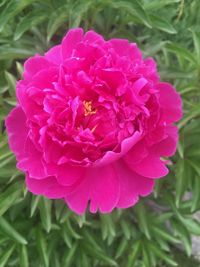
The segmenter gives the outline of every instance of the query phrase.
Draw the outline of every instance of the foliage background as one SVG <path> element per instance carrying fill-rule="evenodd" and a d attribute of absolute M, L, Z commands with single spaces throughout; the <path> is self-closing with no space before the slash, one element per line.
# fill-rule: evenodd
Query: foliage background
<path fill-rule="evenodd" d="M 200 107 L 199 103 L 200 93 L 200 0 L 194 0 L 55 0 L 0 0 L 0 217 L 0 266 L 39 267 L 81 267 L 112 266 L 133 267 L 200 266 L 191 256 L 191 234 L 200 235 L 200 223 L 191 216 L 200 209 L 200 143 L 199 139 L 200 129 Z M 4 124 L 4 118 L 11 108 L 16 104 L 15 95 L 15 82 L 22 75 L 24 59 L 36 53 L 42 54 L 53 45 L 59 43 L 62 37 L 69 28 L 81 26 L 86 30 L 93 28 L 107 39 L 114 37 L 127 38 L 131 41 L 137 42 L 145 56 L 153 56 L 157 61 L 161 79 L 173 83 L 182 96 L 184 105 L 184 117 L 178 125 L 180 130 L 180 141 L 177 154 L 172 160 L 171 171 L 167 178 L 157 182 L 154 192 L 149 198 L 144 199 L 133 208 L 125 210 L 116 210 L 111 215 L 90 214 L 80 217 L 70 212 L 62 201 L 52 201 L 31 195 L 25 188 L 23 174 L 15 169 L 15 159 L 8 147 Z M 187 197 L 183 197 L 187 191 Z"/>

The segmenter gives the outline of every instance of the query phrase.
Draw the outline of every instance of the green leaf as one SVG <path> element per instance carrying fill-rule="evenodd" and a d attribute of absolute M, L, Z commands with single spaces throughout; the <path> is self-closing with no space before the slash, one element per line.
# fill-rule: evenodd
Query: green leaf
<path fill-rule="evenodd" d="M 13 75 L 7 71 L 5 71 L 5 77 L 7 81 L 9 89 L 10 94 L 11 96 L 15 96 L 15 94 L 16 80 L 14 76 L 15 75 Z"/>
<path fill-rule="evenodd" d="M 193 38 L 194 46 L 195 48 L 196 58 L 198 62 L 198 63 L 200 67 L 200 36 L 198 36 L 194 30 L 191 30 Z"/>
<path fill-rule="evenodd" d="M 155 15 L 149 15 L 151 22 L 152 26 L 158 29 L 171 34 L 176 34 L 177 32 L 176 30 L 169 22 L 162 18 Z"/>
<path fill-rule="evenodd" d="M 194 212 L 198 206 L 200 202 L 200 177 L 198 176 L 196 176 L 194 181 L 193 194 L 192 201 L 191 212 Z"/>
<path fill-rule="evenodd" d="M 12 246 L 4 250 L 4 251 L 0 256 L 0 267 L 2 267 L 6 266 L 7 263 L 15 248 L 15 245 L 12 245 Z"/>
<path fill-rule="evenodd" d="M 14 228 L 10 223 L 9 224 L 7 220 L 2 217 L 4 216 L 1 216 L 0 219 L 0 230 L 4 233 L 9 237 L 19 243 L 22 244 L 26 245 L 27 243 L 26 239 L 14 229 Z"/>
<path fill-rule="evenodd" d="M 183 195 L 187 188 L 188 184 L 188 180 L 189 176 L 188 177 L 189 171 L 189 167 L 186 161 L 185 160 L 180 158 L 176 165 L 176 169 L 175 167 L 176 173 L 176 206 L 179 207 L 180 202 Z"/>
<path fill-rule="evenodd" d="M 0 33 L 3 30 L 7 22 L 27 6 L 31 4 L 35 0 L 19 0 L 21 1 L 15 0 L 9 0 L 11 1 L 7 1 L 7 5 L 2 10 L 2 12 L 0 12 Z"/>
<path fill-rule="evenodd" d="M 25 245 L 21 245 L 23 246 L 20 246 L 20 267 L 29 267 L 28 254 L 27 247 Z"/>
<path fill-rule="evenodd" d="M 0 216 L 4 214 L 15 202 L 22 194 L 23 184 L 24 183 L 20 181 L 10 186 L 9 187 L 9 188 L 2 193 L 0 195 L 0 204 L 1 202 L 0 209 Z"/>
<path fill-rule="evenodd" d="M 149 226 L 149 220 L 147 218 L 147 214 L 144 206 L 141 203 L 139 204 L 135 207 L 137 213 L 139 226 L 141 230 L 145 235 L 148 239 L 151 239 L 150 231 Z"/>
<path fill-rule="evenodd" d="M 139 240 L 135 242 L 128 256 L 127 264 L 126 267 L 130 267 L 134 266 L 136 259 L 139 255 L 141 251 L 141 241 Z"/>
<path fill-rule="evenodd" d="M 148 244 L 150 251 L 151 249 L 153 253 L 154 252 L 158 257 L 162 259 L 171 266 L 177 266 L 178 264 L 168 255 L 163 252 L 159 247 L 160 246 L 156 246 L 152 243 L 150 243 Z"/>
<path fill-rule="evenodd" d="M 70 249 L 71 250 L 66 251 L 66 252 L 63 257 L 62 264 L 62 266 L 69 267 L 73 266 L 71 264 L 73 260 L 73 257 L 75 257 L 75 255 L 77 248 L 78 244 L 75 242 Z"/>
<path fill-rule="evenodd" d="M 16 30 L 14 36 L 14 40 L 18 40 L 24 33 L 32 27 L 37 25 L 43 21 L 47 16 L 47 13 L 44 13 L 44 10 L 33 10 L 33 11 L 29 13 L 21 19 L 16 28 Z"/>
<path fill-rule="evenodd" d="M 48 233 L 51 229 L 51 209 L 52 201 L 44 197 L 41 197 L 40 202 L 39 200 L 40 213 L 40 217 L 44 228 Z"/>
<path fill-rule="evenodd" d="M 174 43 L 170 43 L 166 45 L 167 50 L 175 54 L 176 55 L 178 55 L 188 61 L 191 62 L 191 63 L 196 65 L 196 59 L 194 55 L 184 47 L 179 44 Z"/>
<path fill-rule="evenodd" d="M 130 1 L 126 0 L 120 1 L 116 0 L 118 1 L 111 1 L 110 3 L 112 7 L 126 11 L 129 14 L 131 14 L 136 17 L 141 21 L 148 27 L 151 28 L 151 24 L 148 16 L 145 11 L 143 7 L 139 2 L 140 1 L 133 0 L 135 1 Z"/>
<path fill-rule="evenodd" d="M 36 232 L 36 240 L 38 253 L 40 257 L 41 261 L 42 262 L 44 267 L 49 267 L 49 259 L 47 250 L 47 246 L 46 241 L 41 229 L 39 228 L 41 227 L 37 227 Z"/>

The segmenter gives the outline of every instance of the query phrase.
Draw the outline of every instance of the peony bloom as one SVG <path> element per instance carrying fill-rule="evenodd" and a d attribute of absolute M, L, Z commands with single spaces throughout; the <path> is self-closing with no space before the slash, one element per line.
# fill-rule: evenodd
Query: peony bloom
<path fill-rule="evenodd" d="M 11 149 L 16 155 L 18 168 L 26 173 L 26 185 L 32 193 L 42 195 L 52 199 L 63 199 L 72 210 L 79 214 L 84 213 L 89 202 L 90 211 L 106 213 L 110 212 L 115 208 L 126 208 L 134 205 L 138 200 L 140 196 L 147 196 L 152 192 L 155 179 L 165 176 L 168 172 L 166 165 L 167 161 L 161 158 L 171 156 L 175 153 L 178 136 L 177 127 L 173 124 L 180 119 L 182 115 L 180 96 L 169 83 L 160 82 L 155 63 L 152 58 L 144 59 L 136 44 L 123 39 L 113 39 L 106 41 L 98 34 L 93 31 L 89 31 L 84 34 L 82 28 L 77 28 L 69 31 L 60 44 L 49 50 L 44 56 L 36 55 L 25 62 L 23 78 L 17 84 L 17 95 L 18 105 L 11 111 L 6 120 L 6 125 Z"/>

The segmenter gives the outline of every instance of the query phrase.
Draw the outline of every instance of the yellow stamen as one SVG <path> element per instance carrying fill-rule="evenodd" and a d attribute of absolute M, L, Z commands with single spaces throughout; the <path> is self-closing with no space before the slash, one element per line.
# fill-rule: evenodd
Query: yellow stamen
<path fill-rule="evenodd" d="M 86 116 L 94 114 L 96 114 L 97 110 L 95 109 L 93 109 L 92 104 L 92 102 L 90 101 L 83 101 L 84 111 L 84 115 Z"/>

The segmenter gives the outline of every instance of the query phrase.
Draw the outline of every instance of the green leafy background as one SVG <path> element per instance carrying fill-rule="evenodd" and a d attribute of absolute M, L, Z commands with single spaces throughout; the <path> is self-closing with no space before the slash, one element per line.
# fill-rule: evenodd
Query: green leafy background
<path fill-rule="evenodd" d="M 200 223 L 192 217 L 200 208 L 200 116 L 200 15 L 200 0 L 194 0 L 54 0 L 0 0 L 0 267 L 6 266 L 33 267 L 91 267 L 102 266 L 139 267 L 163 267 L 168 266 L 193 267 L 200 266 L 191 256 L 191 235 L 200 235 Z M 112 214 L 106 215 L 97 214 L 93 215 L 88 213 L 83 216 L 77 216 L 70 211 L 61 200 L 51 201 L 38 196 L 36 197 L 27 192 L 24 183 L 24 176 L 15 167 L 15 159 L 8 147 L 4 123 L 4 119 L 6 115 L 16 103 L 15 94 L 15 81 L 21 77 L 23 69 L 23 63 L 26 58 L 36 53 L 43 54 L 47 49 L 60 42 L 67 29 L 81 25 L 85 30 L 92 28 L 103 35 L 106 39 L 114 37 L 125 38 L 138 43 L 145 56 L 152 56 L 157 60 L 159 72 L 162 80 L 171 82 L 181 94 L 184 106 L 184 117 L 178 124 L 180 131 L 180 140 L 177 153 L 173 158 L 169 176 L 157 182 L 154 192 L 151 196 L 142 200 L 135 207 L 125 210 L 115 210 Z"/>

